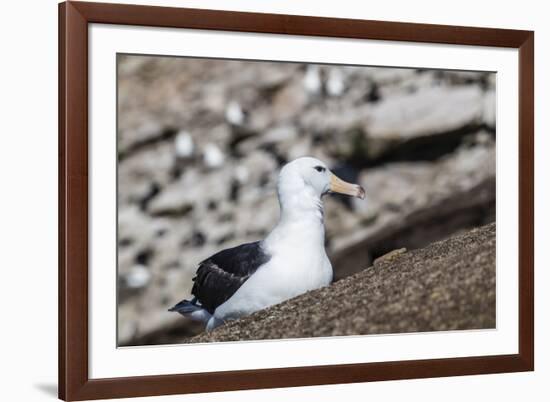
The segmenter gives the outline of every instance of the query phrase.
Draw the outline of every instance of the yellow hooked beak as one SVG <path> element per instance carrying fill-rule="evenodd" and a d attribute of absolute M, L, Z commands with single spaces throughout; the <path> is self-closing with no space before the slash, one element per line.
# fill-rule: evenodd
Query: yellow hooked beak
<path fill-rule="evenodd" d="M 346 182 L 342 180 L 333 174 L 331 172 L 330 181 L 330 192 L 343 194 L 364 199 L 365 197 L 365 192 L 364 188 L 359 185 Z"/>

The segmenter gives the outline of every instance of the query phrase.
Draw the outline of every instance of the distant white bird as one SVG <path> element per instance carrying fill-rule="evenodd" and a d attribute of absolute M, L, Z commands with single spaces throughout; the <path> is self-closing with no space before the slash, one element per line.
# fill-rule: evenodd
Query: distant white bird
<path fill-rule="evenodd" d="M 193 300 L 183 300 L 170 309 L 190 318 L 206 322 L 209 331 L 229 320 L 244 316 L 311 290 L 331 284 L 333 274 L 332 267 L 325 250 L 324 214 L 322 196 L 328 193 L 340 193 L 364 199 L 365 191 L 361 186 L 345 182 L 332 174 L 324 163 L 314 158 L 306 157 L 294 160 L 283 167 L 279 175 L 277 189 L 280 206 L 280 218 L 278 224 L 264 240 L 245 244 L 219 252 L 199 264 L 192 290 Z"/>
<path fill-rule="evenodd" d="M 313 94 L 317 94 L 321 92 L 322 86 L 321 73 L 319 67 L 315 65 L 309 65 L 304 76 L 303 80 L 303 84 L 305 88 L 309 93 Z"/>
<path fill-rule="evenodd" d="M 194 145 L 192 137 L 186 130 L 182 130 L 177 133 L 175 141 L 175 145 L 176 155 L 181 158 L 187 158 L 193 155 L 194 149 Z"/>
<path fill-rule="evenodd" d="M 239 103 L 235 101 L 231 101 L 227 106 L 225 113 L 226 120 L 230 123 L 234 125 L 241 125 L 244 121 L 245 115 Z"/>
<path fill-rule="evenodd" d="M 126 285 L 130 288 L 141 288 L 145 286 L 151 281 L 152 275 L 147 267 L 143 265 L 134 265 L 126 277 Z"/>
<path fill-rule="evenodd" d="M 339 96 L 343 94 L 346 88 L 345 85 L 345 78 L 340 68 L 332 68 L 329 73 L 326 84 L 327 91 L 329 95 L 334 96 Z"/>
<path fill-rule="evenodd" d="M 203 155 L 204 161 L 207 166 L 211 168 L 216 168 L 222 166 L 225 160 L 225 157 L 223 153 L 217 145 L 210 143 L 205 146 Z"/>

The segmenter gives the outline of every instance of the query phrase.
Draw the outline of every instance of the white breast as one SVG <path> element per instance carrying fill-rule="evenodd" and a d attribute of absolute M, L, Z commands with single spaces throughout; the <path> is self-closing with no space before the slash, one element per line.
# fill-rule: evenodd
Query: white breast
<path fill-rule="evenodd" d="M 214 314 L 217 318 L 224 320 L 236 318 L 281 302 L 313 289 L 329 285 L 332 280 L 332 268 L 324 248 L 324 229 L 322 220 L 316 219 L 311 221 L 293 222 L 279 225 L 264 242 L 265 251 L 271 255 L 271 259 L 247 280 L 231 298 L 217 308 Z"/>

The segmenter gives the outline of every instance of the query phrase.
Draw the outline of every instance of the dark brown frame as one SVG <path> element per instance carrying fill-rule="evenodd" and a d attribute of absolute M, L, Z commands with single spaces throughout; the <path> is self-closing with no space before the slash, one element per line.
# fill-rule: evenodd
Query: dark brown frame
<path fill-rule="evenodd" d="M 419 378 L 525 371 L 534 370 L 534 274 L 533 269 L 534 195 L 534 32 L 527 31 L 311 17 L 145 6 L 75 2 L 59 4 L 59 398 L 66 400 L 76 400 L 205 392 Z M 88 372 L 88 45 L 88 27 L 89 23 L 99 23 L 301 35 L 505 47 L 519 49 L 519 262 L 519 354 L 508 355 L 303 367 L 189 374 L 98 379 L 89 379 Z"/>

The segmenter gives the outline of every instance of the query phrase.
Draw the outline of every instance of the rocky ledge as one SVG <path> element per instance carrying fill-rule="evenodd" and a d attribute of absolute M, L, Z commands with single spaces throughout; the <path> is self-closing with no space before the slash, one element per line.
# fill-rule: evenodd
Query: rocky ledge
<path fill-rule="evenodd" d="M 244 318 L 230 322 L 209 333 L 205 333 L 182 341 L 194 343 L 249 340 L 336 336 L 366 334 L 379 334 L 491 328 L 495 328 L 495 224 L 493 223 L 446 240 L 434 243 L 425 248 L 411 251 L 397 250 L 377 259 L 372 266 L 327 287 L 312 291 Z"/>

